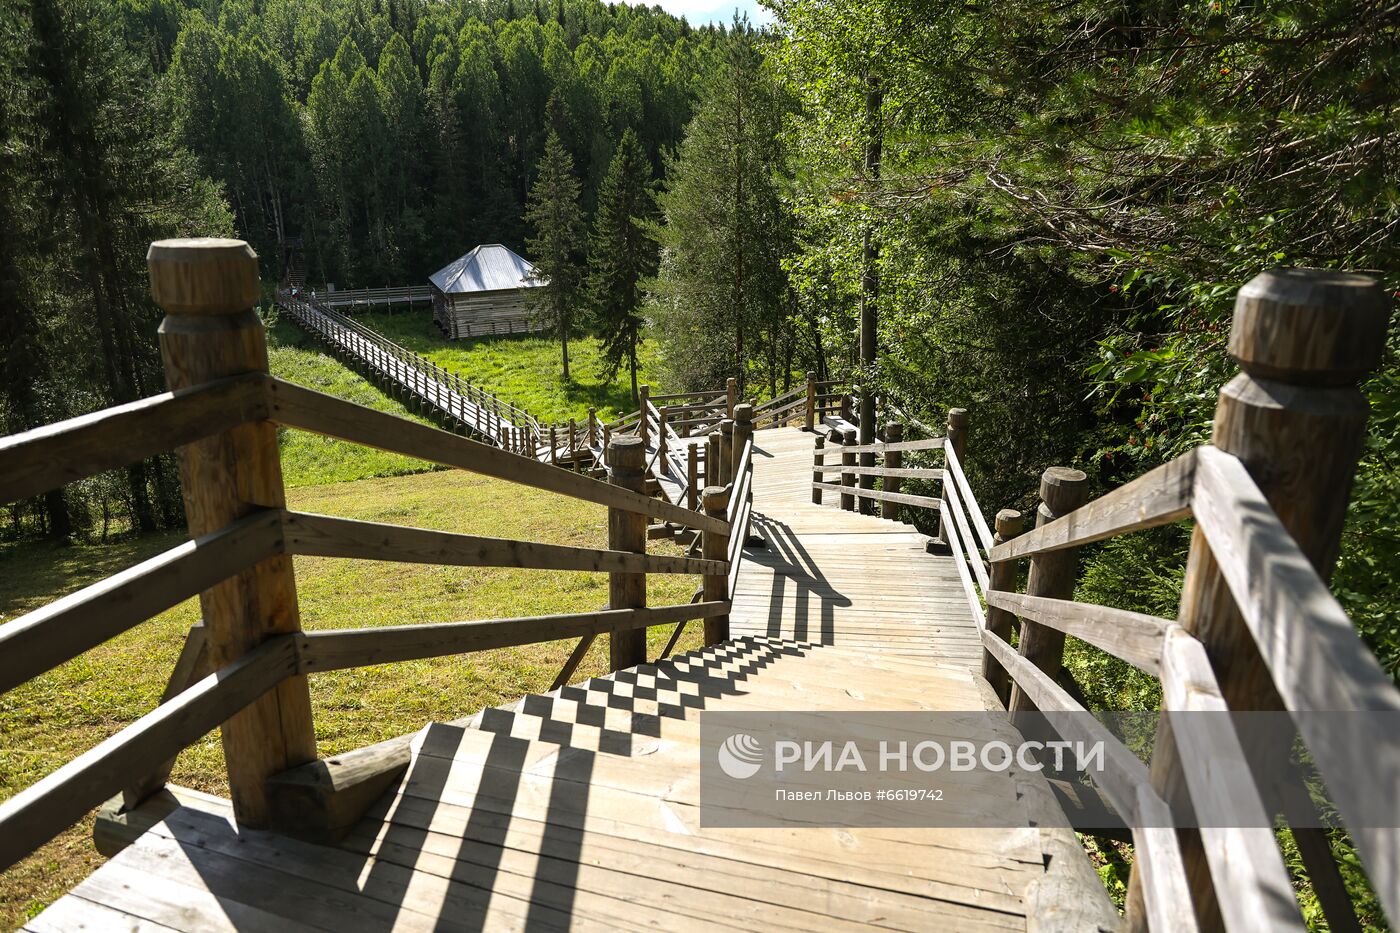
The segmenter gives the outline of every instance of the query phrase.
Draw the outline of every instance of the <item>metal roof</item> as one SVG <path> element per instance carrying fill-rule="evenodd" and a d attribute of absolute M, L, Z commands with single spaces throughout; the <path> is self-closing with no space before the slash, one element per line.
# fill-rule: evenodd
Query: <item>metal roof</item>
<path fill-rule="evenodd" d="M 432 284 L 445 294 L 457 294 L 514 289 L 539 286 L 545 282 L 530 277 L 534 269 L 531 263 L 501 244 L 481 244 L 429 277 Z"/>

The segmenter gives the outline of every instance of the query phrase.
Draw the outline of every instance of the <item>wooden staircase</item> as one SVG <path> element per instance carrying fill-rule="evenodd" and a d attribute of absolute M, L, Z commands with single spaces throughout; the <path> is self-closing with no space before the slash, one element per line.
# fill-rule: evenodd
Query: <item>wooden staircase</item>
<path fill-rule="evenodd" d="M 1025 930 L 1028 892 L 1064 867 L 1045 857 L 1069 830 L 707 829 L 699 824 L 697 719 L 703 711 L 809 709 L 967 710 L 984 706 L 987 691 L 968 670 L 919 662 L 785 640 L 742 638 L 654 664 L 624 670 L 483 712 L 463 722 L 430 724 L 413 739 L 411 761 L 402 778 L 337 845 L 317 845 L 236 827 L 224 802 L 184 792 L 178 810 L 163 799 L 127 819 L 132 843 L 95 875 L 25 928 L 36 933 L 89 926 L 137 928 L 144 922 L 198 930 L 295 929 L 781 929 Z M 1045 824 L 1054 805 L 1038 775 L 1011 774 L 1002 785 L 1003 804 Z"/>

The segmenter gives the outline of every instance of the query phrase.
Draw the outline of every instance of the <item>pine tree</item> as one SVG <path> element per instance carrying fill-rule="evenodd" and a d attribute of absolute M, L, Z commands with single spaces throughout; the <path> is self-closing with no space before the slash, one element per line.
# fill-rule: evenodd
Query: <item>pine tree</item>
<path fill-rule="evenodd" d="M 531 291 L 535 309 L 561 341 L 562 368 L 565 380 L 570 379 L 568 341 L 574 326 L 574 309 L 582 282 L 582 265 L 578 247 L 583 232 L 583 217 L 579 206 L 580 184 L 575 176 L 572 160 L 556 133 L 551 132 L 547 139 L 538 177 L 531 190 L 525 219 L 537 232 L 528 242 L 535 266 L 535 276 L 544 283 Z"/>
<path fill-rule="evenodd" d="M 657 245 L 647 229 L 656 212 L 650 184 L 650 164 L 632 130 L 627 129 L 603 179 L 590 247 L 588 289 L 595 331 L 602 342 L 608 380 L 614 379 L 624 360 L 629 366 L 633 399 L 638 399 L 637 352 L 644 320 L 640 312 L 642 303 L 642 283 L 657 272 Z"/>

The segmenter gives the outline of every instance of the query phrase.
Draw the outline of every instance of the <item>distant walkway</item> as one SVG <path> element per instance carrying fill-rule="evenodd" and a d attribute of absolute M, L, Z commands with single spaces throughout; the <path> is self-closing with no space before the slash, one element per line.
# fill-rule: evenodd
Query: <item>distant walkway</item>
<path fill-rule="evenodd" d="M 980 638 L 952 557 L 928 553 L 928 538 L 910 525 L 837 509 L 831 501 L 819 506 L 810 501 L 814 435 L 791 427 L 755 432 L 753 529 L 768 543 L 766 548 L 746 548 L 731 612 L 731 631 L 734 636 L 759 635 L 921 658 L 979 669 L 982 652 Z"/>

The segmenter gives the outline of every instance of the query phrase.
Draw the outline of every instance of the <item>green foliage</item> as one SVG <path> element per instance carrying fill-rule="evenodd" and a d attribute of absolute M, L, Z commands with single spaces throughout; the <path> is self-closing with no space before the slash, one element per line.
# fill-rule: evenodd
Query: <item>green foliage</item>
<path fill-rule="evenodd" d="M 786 325 L 790 289 L 781 262 L 792 242 L 790 219 L 781 199 L 781 179 L 789 169 L 779 132 L 789 104 L 763 63 L 760 36 L 736 20 L 719 67 L 704 87 L 696 115 L 668 171 L 669 187 L 659 200 L 666 221 L 660 232 L 662 251 L 659 275 L 649 286 L 655 297 L 647 313 L 655 320 L 668 385 L 689 390 L 723 384 L 728 375 L 766 374 L 771 382 L 790 379 L 794 349 L 792 329 Z"/>
<path fill-rule="evenodd" d="M 656 272 L 657 246 L 647 228 L 657 212 L 650 185 L 650 168 L 631 129 L 625 131 L 601 188 L 589 253 L 588 292 L 593 328 L 602 343 L 609 380 L 625 361 L 628 365 L 634 402 L 638 397 L 638 371 L 637 352 L 644 322 L 640 312 L 643 298 L 642 282 Z"/>
<path fill-rule="evenodd" d="M 568 342 L 576 327 L 575 310 L 582 289 L 583 265 L 582 249 L 583 217 L 579 202 L 580 185 L 575 177 L 571 158 L 555 132 L 551 131 L 547 140 L 538 178 L 532 187 L 525 217 L 536 233 L 527 243 L 534 258 L 534 276 L 543 283 L 529 292 L 534 312 L 560 340 L 563 378 L 568 381 L 570 376 Z"/>

